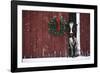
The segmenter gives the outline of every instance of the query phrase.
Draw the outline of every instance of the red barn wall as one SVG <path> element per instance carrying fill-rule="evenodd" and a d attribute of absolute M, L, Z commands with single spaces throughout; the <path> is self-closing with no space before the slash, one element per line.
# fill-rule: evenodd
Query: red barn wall
<path fill-rule="evenodd" d="M 90 14 L 86 13 L 81 13 L 80 16 L 80 39 L 81 49 L 81 53 L 83 56 L 87 56 L 90 55 Z"/>
<path fill-rule="evenodd" d="M 67 53 L 68 47 L 68 36 L 66 39 L 66 36 L 55 36 L 49 33 L 48 32 L 48 23 L 53 16 L 57 16 L 62 15 L 67 22 L 69 17 L 68 14 L 69 13 L 56 12 L 52 12 L 36 11 L 23 11 L 22 15 L 23 14 L 22 20 L 23 18 L 23 58 L 33 58 L 48 57 L 64 57 L 68 55 Z"/>

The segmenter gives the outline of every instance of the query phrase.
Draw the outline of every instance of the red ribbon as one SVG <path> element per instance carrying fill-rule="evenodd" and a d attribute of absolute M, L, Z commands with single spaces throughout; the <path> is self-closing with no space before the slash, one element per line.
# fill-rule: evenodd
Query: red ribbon
<path fill-rule="evenodd" d="M 56 21 L 57 22 L 56 27 L 57 31 L 60 31 L 60 18 L 58 17 L 57 16 Z"/>

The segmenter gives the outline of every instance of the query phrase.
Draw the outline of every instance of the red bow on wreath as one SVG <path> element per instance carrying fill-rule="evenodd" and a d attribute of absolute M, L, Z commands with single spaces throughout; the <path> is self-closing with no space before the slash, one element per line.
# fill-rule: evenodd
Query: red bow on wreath
<path fill-rule="evenodd" d="M 56 29 L 59 33 L 60 29 L 60 17 L 57 17 L 56 20 L 56 24 L 57 22 L 56 27 Z"/>

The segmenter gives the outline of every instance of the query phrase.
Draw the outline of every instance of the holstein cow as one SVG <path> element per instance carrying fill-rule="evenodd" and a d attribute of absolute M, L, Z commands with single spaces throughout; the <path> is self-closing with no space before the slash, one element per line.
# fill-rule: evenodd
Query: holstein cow
<path fill-rule="evenodd" d="M 68 41 L 69 45 L 68 50 L 68 56 L 70 57 L 74 57 L 78 56 L 77 42 L 76 33 L 77 35 L 77 23 L 76 25 L 73 21 L 69 21 L 66 27 L 66 28 L 68 35 Z"/>

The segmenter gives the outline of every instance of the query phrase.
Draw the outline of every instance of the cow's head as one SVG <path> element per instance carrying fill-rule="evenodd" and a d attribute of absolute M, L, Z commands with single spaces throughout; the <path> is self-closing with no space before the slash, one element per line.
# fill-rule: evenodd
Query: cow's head
<path fill-rule="evenodd" d="M 71 37 L 74 36 L 76 37 L 77 29 L 77 23 L 76 25 L 73 21 L 69 21 L 67 25 L 67 28 L 66 28 L 69 36 Z"/>

